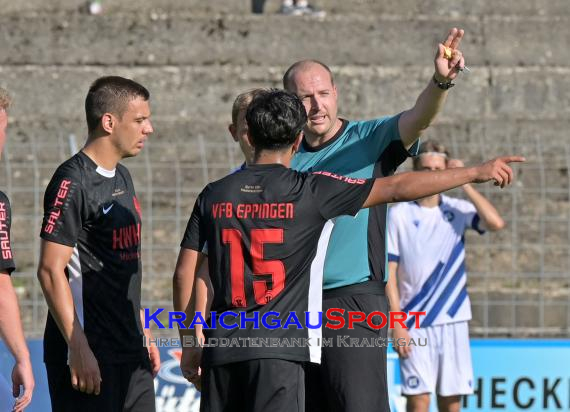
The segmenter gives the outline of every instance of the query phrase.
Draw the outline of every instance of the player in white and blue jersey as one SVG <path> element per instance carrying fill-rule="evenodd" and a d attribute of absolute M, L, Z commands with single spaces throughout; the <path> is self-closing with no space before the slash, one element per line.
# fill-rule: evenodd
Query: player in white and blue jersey
<path fill-rule="evenodd" d="M 411 328 L 416 319 L 409 316 L 407 322 L 408 330 L 398 327 L 394 332 L 394 338 L 428 339 L 427 347 L 397 346 L 401 362 L 402 391 L 408 400 L 408 411 L 429 411 L 430 393 L 437 392 L 440 411 L 459 411 L 461 395 L 473 394 L 473 375 L 469 345 L 468 322 L 472 317 L 467 287 L 465 260 L 465 232 L 470 229 L 482 234 L 487 230 L 498 230 L 504 228 L 504 222 L 493 205 L 470 185 L 464 185 L 463 189 L 469 200 L 453 198 L 443 195 L 435 195 L 417 201 L 399 204 L 391 208 L 388 229 L 388 254 L 390 279 L 386 288 L 392 310 L 413 311 L 426 311 L 426 316 L 420 319 L 420 329 Z M 414 160 L 414 170 L 439 170 L 463 166 L 462 162 L 448 159 L 448 154 L 443 146 L 433 141 L 426 141 L 420 147 L 419 154 Z"/>

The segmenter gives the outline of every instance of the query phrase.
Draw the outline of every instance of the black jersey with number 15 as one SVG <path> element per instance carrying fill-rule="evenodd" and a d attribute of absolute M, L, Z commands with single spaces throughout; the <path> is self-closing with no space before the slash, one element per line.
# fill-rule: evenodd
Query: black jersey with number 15
<path fill-rule="evenodd" d="M 218 324 L 216 329 L 205 329 L 206 338 L 230 339 L 224 342 L 242 342 L 239 347 L 206 347 L 203 360 L 208 364 L 216 365 L 259 358 L 276 358 L 297 361 L 320 362 L 320 348 L 316 345 L 321 335 L 320 329 L 307 329 L 305 322 L 305 312 L 310 311 L 315 316 L 322 306 L 322 271 L 332 225 L 328 220 L 343 214 L 356 214 L 366 200 L 374 180 L 354 179 L 323 172 L 310 174 L 294 171 L 278 164 L 267 165 L 253 165 L 208 185 L 199 196 L 188 224 L 181 246 L 208 254 L 210 275 L 214 289 L 214 296 L 211 308 L 219 316 L 226 311 L 242 312 L 249 318 L 266 315 L 273 325 L 279 322 L 284 325 L 291 311 L 295 313 L 302 327 L 268 329 L 260 323 L 258 328 L 251 322 L 245 322 L 245 328 L 224 329 Z M 310 339 L 313 346 L 283 345 L 288 338 Z M 259 345 L 257 339 L 277 338 L 272 345 Z M 236 318 L 225 317 L 225 324 L 239 324 L 241 314 Z M 243 345 L 244 339 L 249 339 L 249 344 Z M 311 325 L 318 323 L 311 317 Z"/>

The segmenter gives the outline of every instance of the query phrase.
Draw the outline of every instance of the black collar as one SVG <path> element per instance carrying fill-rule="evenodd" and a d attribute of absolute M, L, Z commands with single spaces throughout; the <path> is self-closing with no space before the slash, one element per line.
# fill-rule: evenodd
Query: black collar
<path fill-rule="evenodd" d="M 308 144 L 304 136 L 302 143 L 304 151 L 311 152 L 316 152 L 321 150 L 329 146 L 335 142 L 344 132 L 349 122 L 344 119 L 339 119 L 342 121 L 342 125 L 332 138 L 320 145 L 313 147 Z"/>

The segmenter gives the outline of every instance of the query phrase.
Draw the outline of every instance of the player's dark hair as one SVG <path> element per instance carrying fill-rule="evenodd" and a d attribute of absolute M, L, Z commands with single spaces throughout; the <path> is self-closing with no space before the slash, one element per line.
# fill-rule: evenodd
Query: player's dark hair
<path fill-rule="evenodd" d="M 98 79 L 91 85 L 86 98 L 85 103 L 86 118 L 89 132 L 95 131 L 102 118 L 105 113 L 111 113 L 121 118 L 126 111 L 128 107 L 129 102 L 140 97 L 146 101 L 150 98 L 150 93 L 145 87 L 134 81 L 129 79 L 117 76 L 106 76 Z"/>
<path fill-rule="evenodd" d="M 258 94 L 252 101 L 248 107 L 246 114 L 246 119 L 250 136 L 257 155 L 262 150 L 278 151 L 285 149 L 293 145 L 297 137 L 306 124 L 307 120 L 306 111 L 302 103 L 296 95 L 283 90 L 273 89 Z"/>

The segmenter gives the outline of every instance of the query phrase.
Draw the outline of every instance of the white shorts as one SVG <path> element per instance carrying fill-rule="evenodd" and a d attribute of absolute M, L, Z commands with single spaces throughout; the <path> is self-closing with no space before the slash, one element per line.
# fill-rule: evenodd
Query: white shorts
<path fill-rule="evenodd" d="M 415 339 L 417 344 L 420 337 L 424 343 L 427 339 L 427 346 L 412 346 L 408 359 L 400 358 L 400 364 L 403 395 L 414 395 L 434 392 L 441 396 L 465 395 L 473 393 L 473 374 L 467 321 L 464 321 L 409 330 L 410 336 Z"/>

